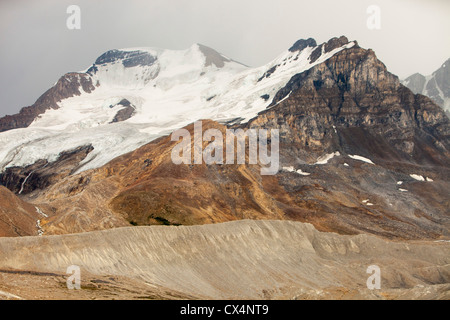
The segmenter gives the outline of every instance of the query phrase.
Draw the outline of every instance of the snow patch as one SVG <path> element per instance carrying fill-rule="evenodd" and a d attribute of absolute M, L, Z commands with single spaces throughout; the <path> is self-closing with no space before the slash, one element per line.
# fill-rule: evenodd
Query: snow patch
<path fill-rule="evenodd" d="M 370 159 L 357 155 L 349 155 L 350 158 L 361 161 L 371 164 L 375 165 L 374 164 Z"/>
<path fill-rule="evenodd" d="M 22 297 L 12 294 L 8 292 L 0 291 L 0 296 L 3 296 L 7 298 L 7 299 L 11 299 L 24 300 Z"/>
<path fill-rule="evenodd" d="M 290 167 L 283 167 L 282 170 L 290 172 L 294 172 L 295 170 L 293 166 L 288 166 Z"/>

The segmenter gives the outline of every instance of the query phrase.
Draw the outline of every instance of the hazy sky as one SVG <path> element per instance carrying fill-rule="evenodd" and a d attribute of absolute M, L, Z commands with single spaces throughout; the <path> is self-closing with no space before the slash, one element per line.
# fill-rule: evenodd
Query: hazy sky
<path fill-rule="evenodd" d="M 0 0 L 0 116 L 18 112 L 21 107 L 30 105 L 65 73 L 83 70 L 92 64 L 98 56 L 109 49 L 142 46 L 158 47 L 172 49 L 184 49 L 195 43 L 201 43 L 213 48 L 231 58 L 250 66 L 259 66 L 268 62 L 290 47 L 297 39 L 313 37 L 319 44 L 335 36 L 345 35 L 351 40 L 357 40 L 362 47 L 374 49 L 377 55 L 386 65 L 390 71 L 403 78 L 417 71 L 428 76 L 450 57 L 450 0 L 275 0 L 106 0 Z M 77 4 L 81 9 L 81 30 L 69 30 L 66 26 L 67 6 Z M 381 10 L 381 30 L 368 30 L 366 22 L 369 16 L 366 12 L 368 5 L 377 5 Z"/>

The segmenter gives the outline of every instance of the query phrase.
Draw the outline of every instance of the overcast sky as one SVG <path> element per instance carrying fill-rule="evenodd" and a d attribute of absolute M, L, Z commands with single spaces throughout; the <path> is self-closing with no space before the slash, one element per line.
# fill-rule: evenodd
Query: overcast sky
<path fill-rule="evenodd" d="M 319 44 L 335 36 L 345 35 L 351 40 L 357 40 L 363 48 L 372 48 L 391 72 L 403 78 L 415 72 L 429 75 L 450 57 L 450 1 L 446 0 L 234 0 L 68 0 L 0 0 L 0 116 L 16 113 L 22 107 L 30 105 L 65 73 L 83 70 L 92 64 L 99 55 L 110 49 L 143 46 L 177 49 L 184 49 L 195 43 L 201 43 L 213 48 L 231 58 L 250 66 L 259 66 L 268 62 L 290 47 L 297 39 L 313 37 Z M 81 9 L 81 30 L 69 30 L 66 26 L 67 6 L 77 4 Z M 381 30 L 369 30 L 366 23 L 369 16 L 366 12 L 368 5 L 378 5 L 381 10 Z"/>

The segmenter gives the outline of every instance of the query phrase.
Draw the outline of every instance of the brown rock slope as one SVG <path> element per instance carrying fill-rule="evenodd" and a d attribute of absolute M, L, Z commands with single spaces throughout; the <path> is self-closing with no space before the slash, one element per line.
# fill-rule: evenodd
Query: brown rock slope
<path fill-rule="evenodd" d="M 246 124 L 234 126 L 246 129 L 277 129 L 280 133 L 280 172 L 273 176 L 260 176 L 260 165 L 175 165 L 171 160 L 171 151 L 175 144 L 169 137 L 163 137 L 116 159 L 101 168 L 66 177 L 46 171 L 45 176 L 53 177 L 51 186 L 31 188 L 25 199 L 40 205 L 51 217 L 42 225 L 47 234 L 82 232 L 123 226 L 160 224 L 173 225 L 207 224 L 242 219 L 284 219 L 308 222 L 320 230 L 346 234 L 371 233 L 390 238 L 424 239 L 450 238 L 449 196 L 450 166 L 450 121 L 440 108 L 425 96 L 415 95 L 400 83 L 397 77 L 389 73 L 383 63 L 377 59 L 373 51 L 355 46 L 344 50 L 307 71 L 296 75 L 273 98 L 271 106 Z M 16 168 L 7 178 L 18 188 L 28 171 Z M 323 50 L 331 50 L 348 42 L 345 37 L 331 39 Z M 224 132 L 226 127 L 213 122 L 204 122 L 203 130 L 214 127 Z M 335 154 L 326 163 L 317 161 L 331 154 Z M 75 170 L 78 159 L 69 163 Z M 186 128 L 193 134 L 193 125 Z M 422 175 L 423 182 L 414 178 Z"/>
<path fill-rule="evenodd" d="M 35 206 L 32 205 L 21 200 L 10 191 L 4 187 L 0 186 L 0 237 L 7 237 L 28 236 L 37 235 L 39 229 L 37 225 L 37 220 L 41 218 Z"/>
<path fill-rule="evenodd" d="M 38 203 L 53 215 L 44 226 L 46 233 L 68 233 L 79 232 L 130 225 L 145 225 L 158 224 L 185 225 L 213 223 L 242 219 L 283 219 L 283 211 L 278 207 L 277 202 L 265 188 L 269 188 L 274 192 L 284 193 L 283 189 L 278 186 L 275 178 L 262 179 L 259 173 L 260 169 L 259 165 L 175 165 L 171 158 L 172 149 L 176 142 L 172 142 L 169 137 L 163 137 L 126 155 L 119 157 L 100 169 L 92 170 L 66 178 L 42 192 L 33 202 Z M 209 121 L 203 123 L 203 130 L 214 127 L 225 131 L 225 126 Z M 193 133 L 193 124 L 187 128 Z"/>

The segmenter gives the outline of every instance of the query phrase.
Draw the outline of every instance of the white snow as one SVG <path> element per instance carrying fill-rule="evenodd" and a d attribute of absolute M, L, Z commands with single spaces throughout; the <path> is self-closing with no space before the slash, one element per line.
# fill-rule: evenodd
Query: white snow
<path fill-rule="evenodd" d="M 21 188 L 18 194 L 20 195 L 23 191 L 25 185 L 30 176 L 35 172 L 33 171 L 31 171 L 24 180 L 21 185 Z"/>
<path fill-rule="evenodd" d="M 40 236 L 44 235 L 44 232 L 41 226 L 41 220 L 37 220 L 36 222 L 36 226 L 38 230 L 38 235 Z M 37 213 L 47 218 L 48 216 L 48 215 L 44 213 L 41 209 L 35 206 Z"/>
<path fill-rule="evenodd" d="M 0 296 L 3 296 L 7 298 L 5 299 L 11 299 L 24 300 L 24 298 L 18 296 L 10 293 L 8 292 L 0 291 Z"/>
<path fill-rule="evenodd" d="M 399 181 L 398 180 L 397 185 L 402 185 L 403 183 L 403 181 Z"/>
<path fill-rule="evenodd" d="M 370 159 L 357 155 L 349 155 L 350 158 L 361 161 L 371 164 L 373 164 L 374 166 L 374 164 Z"/>
<path fill-rule="evenodd" d="M 447 111 L 450 111 L 450 97 L 446 97 L 444 93 L 440 87 L 439 86 L 437 81 L 436 80 L 436 84 L 435 88 L 436 88 L 438 92 L 438 96 L 443 100 L 443 103 L 442 108 Z M 430 93 L 429 94 L 427 87 L 429 82 L 435 79 L 435 73 L 432 74 L 425 77 L 425 82 L 422 89 L 421 94 L 432 97 L 434 95 Z M 407 80 L 401 82 L 406 86 L 410 85 L 409 84 L 410 80 L 406 81 Z"/>
<path fill-rule="evenodd" d="M 439 97 L 444 101 L 443 109 L 446 110 L 447 108 L 448 101 L 446 100 L 449 98 L 446 98 L 444 93 L 442 91 L 438 84 L 438 81 L 435 82 L 436 86 L 435 86 L 439 93 Z"/>
<path fill-rule="evenodd" d="M 426 177 L 426 181 L 429 182 L 433 182 L 434 180 L 428 177 Z"/>
<path fill-rule="evenodd" d="M 346 163 L 344 163 L 344 166 L 348 167 L 350 166 Z"/>
<path fill-rule="evenodd" d="M 290 172 L 295 172 L 301 175 L 307 176 L 311 174 L 310 173 L 304 172 L 300 169 L 296 170 L 295 169 L 293 166 L 288 166 L 290 167 L 285 167 L 281 168 L 285 171 Z"/>
<path fill-rule="evenodd" d="M 433 76 L 431 75 L 429 75 L 425 77 L 425 84 L 424 84 L 422 93 L 423 95 L 427 95 L 428 97 L 428 91 L 427 87 L 428 83 L 432 80 Z"/>
<path fill-rule="evenodd" d="M 290 167 L 285 167 L 281 168 L 285 171 L 292 172 L 296 171 L 295 170 L 293 166 L 288 166 Z"/>
<path fill-rule="evenodd" d="M 293 75 L 303 72 L 324 61 L 340 51 L 353 46 L 353 42 L 323 55 L 312 64 L 309 57 L 314 48 L 309 47 L 300 52 L 286 51 L 270 63 L 259 68 L 250 68 L 233 61 L 226 62 L 220 69 L 214 64 L 206 66 L 206 58 L 197 44 L 185 50 L 166 50 L 154 48 L 138 48 L 122 49 L 126 51 L 142 50 L 158 58 L 152 66 L 138 66 L 125 68 L 120 61 L 97 66 L 99 70 L 92 76 L 93 84 L 100 83 L 92 93 L 82 91 L 81 95 L 62 100 L 59 104 L 59 109 L 46 111 L 27 128 L 7 131 L 0 134 L 0 172 L 11 166 L 24 166 L 32 164 L 41 159 L 55 161 L 61 152 L 71 150 L 81 146 L 92 144 L 94 149 L 83 162 L 77 173 L 104 165 L 116 157 L 136 149 L 153 140 L 185 126 L 199 119 L 211 119 L 221 122 L 240 117 L 247 121 L 269 106 L 276 93 L 287 84 Z M 122 99 L 128 99 L 136 109 L 136 114 L 128 120 L 117 123 L 110 123 L 121 107 L 110 108 Z M 260 79 L 266 71 L 276 66 L 275 70 L 270 76 Z M 266 94 L 271 97 L 266 101 L 260 97 Z M 318 163 L 325 163 L 329 160 L 324 159 Z"/>
<path fill-rule="evenodd" d="M 419 181 L 425 181 L 425 178 L 423 176 L 415 174 L 410 174 L 410 178 L 411 177 L 416 180 Z"/>
<path fill-rule="evenodd" d="M 408 192 L 408 190 L 400 188 L 399 187 L 399 191 L 404 192 Z"/>
<path fill-rule="evenodd" d="M 449 111 L 450 113 L 450 97 L 445 97 L 444 100 L 444 104 L 443 106 L 444 110 Z"/>

